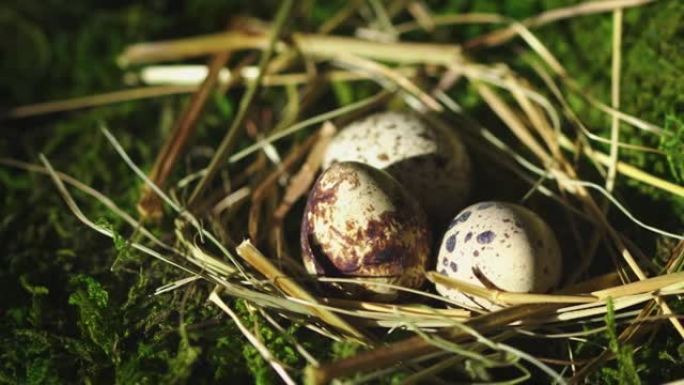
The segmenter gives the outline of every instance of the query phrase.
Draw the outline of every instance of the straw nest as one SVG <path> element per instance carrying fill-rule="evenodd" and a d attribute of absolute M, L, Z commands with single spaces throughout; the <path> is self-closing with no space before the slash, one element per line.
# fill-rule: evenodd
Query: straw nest
<path fill-rule="evenodd" d="M 643 4 L 638 0 L 589 3 L 550 12 L 519 22 L 494 14 L 431 15 L 418 1 L 409 9 L 386 9 L 389 13 L 410 12 L 416 20 L 388 28 L 360 29 L 361 38 L 333 34 L 355 10 L 353 1 L 314 34 L 282 34 L 290 3 L 284 1 L 273 23 L 268 26 L 248 21 L 226 32 L 172 41 L 144 43 L 131 46 L 119 57 L 122 65 L 143 64 L 211 55 L 209 67 L 148 66 L 135 77 L 152 85 L 132 92 L 23 108 L 11 112 L 19 116 L 172 93 L 194 93 L 189 107 L 183 112 L 150 174 L 143 173 L 105 127 L 103 131 L 122 158 L 145 181 L 139 208 L 143 219 L 159 217 L 165 204 L 174 218 L 175 244 L 165 242 L 146 229 L 144 223 L 118 207 L 102 194 L 57 171 L 44 159 L 44 167 L 14 164 L 51 175 L 72 211 L 86 224 L 105 235 L 114 235 L 82 214 L 65 185 L 70 184 L 106 204 L 141 234 L 131 247 L 177 266 L 180 279 L 158 289 L 158 295 L 199 279 L 216 285 L 208 300 L 226 312 L 286 384 L 295 383 L 302 374 L 307 383 L 322 384 L 343 377 L 369 382 L 401 366 L 409 373 L 403 382 L 440 381 L 440 373 L 469 361 L 487 368 L 510 366 L 521 373 L 514 381 L 528 379 L 531 367 L 558 383 L 579 382 L 615 353 L 609 349 L 594 357 L 538 357 L 506 342 L 526 338 L 569 344 L 605 330 L 605 314 L 623 326 L 617 340 L 625 343 L 668 321 L 684 339 L 684 329 L 668 305 L 668 297 L 682 294 L 684 285 L 682 236 L 649 226 L 631 215 L 612 195 L 615 177 L 630 178 L 681 197 L 684 189 L 616 159 L 620 146 L 618 124 L 626 124 L 654 135 L 664 135 L 661 128 L 620 111 L 582 91 L 572 76 L 532 32 L 533 27 L 582 14 L 616 12 L 616 39 L 620 39 L 619 8 Z M 565 275 L 563 290 L 548 294 L 508 293 L 469 285 L 430 271 L 426 278 L 504 306 L 503 310 L 488 313 L 454 307 L 427 285 L 421 290 L 398 289 L 412 293 L 404 303 L 376 303 L 328 297 L 316 282 L 344 281 L 354 284 L 361 279 L 314 277 L 305 274 L 287 222 L 297 222 L 302 214 L 295 204 L 305 197 L 319 169 L 323 151 L 338 126 L 390 103 L 402 103 L 448 129 L 458 128 L 472 153 L 504 175 L 528 184 L 530 196 L 545 201 L 562 215 L 566 229 L 583 244 Z M 290 341 L 309 364 L 304 368 L 285 368 L 229 306 L 229 297 L 245 299 L 269 323 L 294 322 L 325 339 L 356 341 L 365 346 L 360 354 L 334 362 L 320 362 L 296 341 Z M 210 164 L 169 187 L 165 183 L 213 88 L 246 87 L 237 114 Z M 518 37 L 535 56 L 528 69 L 538 77 L 528 80 L 504 63 L 477 63 L 464 54 L 463 46 L 401 41 L 402 34 L 421 28 L 428 30 L 461 23 L 495 24 L 501 28 L 468 43 L 468 48 L 499 45 Z M 619 210 L 643 229 L 679 240 L 665 266 L 657 266 L 607 221 L 607 210 Z M 377 95 L 315 115 L 305 113 L 315 106 L 317 91 L 332 82 L 372 81 L 379 85 Z M 508 129 L 507 135 L 497 135 L 474 120 L 448 94 L 453 87 L 466 82 Z M 250 129 L 250 109 L 267 106 L 258 96 L 259 88 L 285 87 L 287 99 L 277 125 L 266 132 Z M 590 132 L 568 104 L 567 96 L 580 97 L 613 120 L 613 136 L 603 139 Z M 595 252 L 603 241 L 613 256 L 614 272 L 590 278 L 586 273 L 594 260 L 612 257 Z M 242 64 L 229 72 L 223 68 L 233 53 L 244 50 L 262 54 L 258 66 Z M 162 86 L 151 84 L 168 75 L 177 80 L 185 73 L 205 81 Z M 227 186 L 214 183 L 227 164 L 235 173 Z M 245 126 L 252 136 L 253 144 L 237 148 Z M 594 166 L 591 176 L 576 166 L 580 157 Z M 609 154 L 591 148 L 597 140 L 611 145 Z M 399 333 L 392 343 L 382 342 L 389 332 Z M 613 66 L 613 79 L 619 79 L 619 67 Z M 613 54 L 619 63 L 620 50 L 617 44 Z"/>

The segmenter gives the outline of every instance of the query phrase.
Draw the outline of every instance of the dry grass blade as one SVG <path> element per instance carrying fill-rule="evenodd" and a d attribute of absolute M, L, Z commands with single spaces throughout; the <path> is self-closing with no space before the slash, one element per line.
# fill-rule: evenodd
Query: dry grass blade
<path fill-rule="evenodd" d="M 588 211 L 587 215 L 593 216 L 587 218 L 590 222 L 604 226 L 609 226 L 606 217 L 601 215 L 596 218 L 596 214 L 600 211 L 592 200 L 586 200 L 588 195 L 587 188 L 595 189 L 611 200 L 611 202 L 619 208 L 621 212 L 637 225 L 652 232 L 668 237 L 676 239 L 684 239 L 684 236 L 663 230 L 647 224 L 639 220 L 616 199 L 601 186 L 593 183 L 577 179 L 577 176 L 569 176 L 558 170 L 553 170 L 551 174 L 546 170 L 535 165 L 517 153 L 509 146 L 498 138 L 491 132 L 485 128 L 479 127 L 479 134 L 488 142 L 498 150 L 509 155 L 521 166 L 536 175 L 557 179 L 568 191 L 572 192 L 593 206 L 588 206 L 592 211 Z M 613 235 L 616 241 L 622 244 L 622 240 L 613 229 Z M 631 253 L 627 251 L 631 258 Z"/>
<path fill-rule="evenodd" d="M 576 173 L 570 165 L 566 164 L 563 171 L 556 169 L 551 170 L 553 177 L 559 181 L 560 186 L 575 194 L 582 202 L 588 214 L 592 215 L 607 233 L 612 242 L 634 274 L 641 280 L 646 279 L 646 275 L 622 240 L 618 233 L 611 225 L 602 211 L 586 190 L 587 185 L 594 187 L 594 184 L 576 181 Z M 524 125 L 516 116 L 509 106 L 484 85 L 476 84 L 481 95 L 490 106 L 528 148 L 543 161 L 546 167 L 550 166 L 549 157 L 529 133 Z M 684 339 L 684 326 L 675 318 L 669 320 Z M 665 314 L 673 314 L 670 308 L 665 302 L 658 300 L 660 306 Z M 610 193 L 601 188 L 605 195 L 615 203 Z M 591 260 L 585 260 L 582 264 L 583 268 L 587 267 Z M 669 233 L 669 235 L 679 239 L 678 235 Z M 549 171 L 545 170 L 541 175 L 547 175 Z M 593 258 L 593 252 L 588 255 Z"/>
<path fill-rule="evenodd" d="M 412 82 L 401 74 L 386 66 L 374 61 L 366 59 L 357 55 L 349 53 L 340 53 L 335 59 L 339 62 L 349 65 L 379 76 L 391 81 L 410 94 L 417 98 L 431 110 L 440 112 L 444 109 L 436 100 L 422 90 Z"/>
<path fill-rule="evenodd" d="M 553 294 L 536 294 L 507 292 L 481 287 L 457 280 L 435 272 L 427 272 L 427 278 L 434 283 L 442 285 L 482 298 L 486 299 L 498 304 L 507 305 L 533 304 L 546 303 L 591 303 L 597 301 L 599 298 L 593 295 L 575 295 Z"/>
<path fill-rule="evenodd" d="M 216 216 L 220 215 L 223 211 L 233 207 L 235 205 L 249 198 L 252 192 L 252 190 L 248 187 L 242 187 L 226 196 L 215 204 L 211 210 L 212 215 Z"/>
<path fill-rule="evenodd" d="M 273 188 L 281 177 L 289 171 L 306 153 L 309 148 L 314 145 L 317 138 L 312 135 L 302 144 L 293 149 L 282 162 L 277 169 L 271 173 L 256 187 L 251 195 L 251 203 L 249 218 L 249 234 L 251 239 L 256 240 L 258 227 L 256 218 L 258 217 L 262 201 L 270 194 L 274 192 Z"/>
<path fill-rule="evenodd" d="M 153 65 L 144 68 L 137 74 L 128 74 L 143 84 L 150 85 L 198 86 L 207 75 L 207 67 L 203 65 Z M 286 86 L 304 84 L 311 82 L 311 74 L 294 71 L 293 73 L 266 73 L 262 79 L 262 86 L 267 87 Z M 234 81 L 242 85 L 247 84 L 254 81 L 259 70 L 254 66 L 249 66 L 237 71 L 231 71 L 225 68 L 219 73 L 219 80 L 222 85 Z M 370 77 L 365 74 L 340 70 L 333 70 L 319 73 L 319 77 L 330 82 L 348 82 L 366 80 Z M 395 70 L 406 76 L 415 76 L 417 67 L 412 66 L 403 66 Z"/>
<path fill-rule="evenodd" d="M 41 166 L 12 159 L 0 158 L 0 165 L 4 165 L 9 167 L 13 167 L 27 171 L 41 173 L 50 176 L 54 172 L 59 179 L 68 184 L 89 195 L 94 198 L 131 226 L 137 232 L 145 237 L 157 246 L 177 254 L 181 254 L 180 251 L 164 243 L 147 229 L 132 216 L 122 209 L 106 195 L 79 181 L 75 178 L 61 172 L 54 171 Z"/>
<path fill-rule="evenodd" d="M 54 169 L 45 156 L 41 154 L 40 158 L 45 166 L 45 168 L 55 184 L 65 202 L 76 218 L 89 227 L 99 233 L 113 239 L 115 235 L 113 231 L 97 224 L 88 218 L 82 211 L 67 189 L 59 175 Z M 192 275 L 198 275 L 198 273 L 169 259 L 152 249 L 136 242 L 130 242 L 131 247 L 153 257 L 158 259 Z"/>
<path fill-rule="evenodd" d="M 616 169 L 619 173 L 638 181 L 684 198 L 684 186 L 679 185 L 647 173 L 636 167 L 622 161 L 616 161 Z M 609 155 L 603 153 L 592 149 L 587 146 L 581 146 L 585 155 L 597 161 L 604 166 L 608 166 L 611 162 Z M 573 152 L 577 153 L 577 147 L 565 136 L 559 137 L 559 144 L 564 148 Z"/>
<path fill-rule="evenodd" d="M 421 1 L 412 1 L 408 3 L 407 9 L 411 14 L 419 25 L 427 32 L 431 32 L 434 30 L 435 26 L 434 16 L 431 13 L 427 6 Z"/>
<path fill-rule="evenodd" d="M 267 35 L 255 35 L 251 33 L 231 31 L 202 36 L 202 39 L 190 38 L 176 40 L 165 42 L 144 43 L 136 44 L 127 48 L 119 57 L 117 61 L 122 68 L 134 64 L 140 64 L 152 62 L 175 60 L 182 58 L 198 56 L 220 51 L 235 51 L 249 49 L 266 49 L 270 43 Z"/>
<path fill-rule="evenodd" d="M 251 279 L 244 271 L 233 255 L 229 252 L 223 244 L 217 240 L 215 236 L 201 226 L 197 218 L 174 201 L 149 179 L 143 171 L 132 160 L 121 145 L 106 127 L 102 125 L 101 130 L 105 136 L 110 142 L 118 154 L 131 170 L 153 190 L 162 200 L 166 204 L 174 210 L 182 220 L 183 226 L 187 223 L 197 230 L 203 239 L 207 239 L 216 247 L 221 251 L 223 255 L 231 261 L 232 267 L 248 281 Z"/>
<path fill-rule="evenodd" d="M 85 109 L 104 106 L 132 101 L 157 98 L 165 96 L 189 94 L 198 90 L 200 84 L 178 84 L 175 78 L 150 80 L 146 86 L 80 97 L 21 106 L 11 108 L 0 115 L 0 119 L 19 119 L 42 115 Z M 307 74 L 295 73 L 293 74 L 281 74 L 265 75 L 262 84 L 271 87 L 308 83 L 311 80 Z M 369 80 L 369 75 L 345 71 L 331 71 L 323 75 L 323 79 L 332 82 L 356 81 Z M 408 78 L 416 75 L 416 67 L 403 67 L 395 70 Z M 248 85 L 255 80 L 250 76 L 241 78 L 241 85 Z"/>
<path fill-rule="evenodd" d="M 550 23 L 561 20 L 579 16 L 613 11 L 617 8 L 626 8 L 639 6 L 655 1 L 653 0 L 605 0 L 601 1 L 590 1 L 567 7 L 550 10 L 533 17 L 524 20 L 520 23 L 528 28 L 537 27 Z M 479 46 L 493 46 L 505 43 L 516 36 L 517 32 L 515 27 L 511 26 L 488 34 L 477 38 L 465 44 L 466 47 L 471 48 Z"/>
<path fill-rule="evenodd" d="M 387 99 L 390 93 L 382 92 L 368 98 L 356 102 L 299 122 L 280 131 L 272 134 L 254 144 L 249 146 L 244 149 L 237 152 L 229 158 L 229 163 L 234 163 L 261 149 L 265 146 L 269 144 L 293 134 L 310 126 L 324 122 L 354 111 L 361 110 L 381 103 Z"/>
<path fill-rule="evenodd" d="M 549 155 L 530 133 L 524 124 L 499 96 L 487 86 L 479 82 L 474 84 L 482 97 L 497 114 L 508 126 L 513 132 L 545 165 L 550 163 L 551 159 Z"/>
<path fill-rule="evenodd" d="M 578 95 L 589 102 L 593 106 L 612 117 L 617 117 L 622 121 L 645 131 L 658 135 L 669 134 L 659 127 L 606 105 L 595 98 L 583 88 L 571 77 L 559 61 L 555 57 L 545 46 L 523 23 L 512 21 L 511 27 L 513 31 L 520 35 L 525 41 L 535 52 L 554 72 L 566 85 Z M 614 6 L 611 10 L 619 7 Z M 605 1 L 605 3 L 610 3 L 610 1 Z"/>
<path fill-rule="evenodd" d="M 597 276 L 561 289 L 557 292 L 564 294 L 563 293 L 573 294 L 588 293 L 610 287 L 619 286 L 621 283 L 619 275 L 617 272 L 612 272 L 603 275 Z"/>
<path fill-rule="evenodd" d="M 628 114 L 622 111 L 618 110 L 606 105 L 589 94 L 573 81 L 565 79 L 567 84 L 579 95 L 584 97 L 590 104 L 608 115 L 617 117 L 622 121 L 647 132 L 657 135 L 668 135 L 671 134 L 660 127 Z"/>
<path fill-rule="evenodd" d="M 557 140 L 560 129 L 557 116 L 554 120 L 553 128 L 546 117 L 542 112 L 538 106 L 533 103 L 526 94 L 520 91 L 525 88 L 515 76 L 510 76 L 508 80 L 512 85 L 510 89 L 516 101 L 523 111 L 537 133 L 542 139 L 544 143 L 556 161 L 562 162 L 563 158 L 560 152 L 560 147 Z"/>
<path fill-rule="evenodd" d="M 363 4 L 363 0 L 353 0 L 346 2 L 345 7 L 344 7 L 332 17 L 328 19 L 318 28 L 318 32 L 322 34 L 327 34 L 331 32 L 339 26 L 356 12 L 357 8 Z"/>
<path fill-rule="evenodd" d="M 14 119 L 25 118 L 40 115 L 82 109 L 126 102 L 136 100 L 154 98 L 170 95 L 184 94 L 197 90 L 196 86 L 173 86 L 159 86 L 141 87 L 75 98 L 41 103 L 11 108 L 4 115 L 0 115 L 0 119 Z"/>
<path fill-rule="evenodd" d="M 469 317 L 471 313 L 469 310 L 455 308 L 451 309 L 434 308 L 422 305 L 401 305 L 382 303 L 359 301 L 345 299 L 331 298 L 323 298 L 321 301 L 332 306 L 341 308 L 359 310 L 365 310 L 382 313 L 404 315 L 402 314 L 433 318 L 443 318 L 464 319 Z"/>
<path fill-rule="evenodd" d="M 600 299 L 604 299 L 612 296 L 613 298 L 649 292 L 654 292 L 666 288 L 670 286 L 679 284 L 680 286 L 684 287 L 684 272 L 676 273 L 663 275 L 624 285 L 605 289 L 592 292 L 591 294 Z"/>
<path fill-rule="evenodd" d="M 140 79 L 148 85 L 146 86 L 80 97 L 21 106 L 11 108 L 0 115 L 0 119 L 19 119 L 48 114 L 57 113 L 104 106 L 138 100 L 157 98 L 165 96 L 188 94 L 197 91 L 199 87 L 199 81 L 192 84 L 186 84 L 178 81 L 179 77 L 173 75 L 172 68 L 164 67 L 165 77 L 157 76 L 153 79 Z M 301 73 L 291 74 L 265 74 L 262 82 L 263 86 L 275 87 L 306 83 L 310 81 L 310 75 Z M 331 71 L 322 75 L 325 80 L 332 82 L 357 81 L 370 79 L 367 74 L 344 71 Z M 240 84 L 248 85 L 255 80 L 253 75 L 258 74 L 258 68 L 253 68 L 257 70 L 242 74 Z M 394 70 L 406 77 L 416 76 L 416 67 L 402 67 Z M 206 72 L 200 71 L 201 78 Z M 192 66 L 204 68 L 206 66 Z"/>
<path fill-rule="evenodd" d="M 295 45 L 300 48 L 302 53 L 308 56 L 329 59 L 336 57 L 339 53 L 352 53 L 366 58 L 403 64 L 427 64 L 448 65 L 460 62 L 462 58 L 460 49 L 457 45 L 400 42 L 396 43 L 385 43 L 371 42 L 359 39 L 347 37 L 297 33 L 292 36 Z M 262 35 L 251 35 L 239 32 L 227 32 L 218 34 L 198 36 L 174 41 L 142 43 L 130 47 L 120 56 L 120 61 L 131 64 L 138 63 L 149 63 L 166 60 L 178 60 L 207 55 L 225 50 L 236 51 L 250 49 L 264 50 L 268 45 L 268 36 Z M 281 41 L 276 44 L 276 50 L 282 50 L 285 46 Z"/>
<path fill-rule="evenodd" d="M 188 261 L 199 267 L 204 271 L 211 272 L 212 275 L 223 277 L 230 277 L 236 274 L 239 270 L 234 267 L 226 263 L 219 258 L 206 252 L 203 248 L 198 245 L 192 240 L 187 238 L 187 228 L 186 224 L 183 220 L 177 219 L 175 232 L 176 238 L 180 245 L 186 250 L 185 257 Z"/>
<path fill-rule="evenodd" d="M 289 295 L 310 303 L 318 303 L 316 299 L 292 279 L 287 276 L 280 271 L 248 241 L 243 241 L 236 249 L 237 253 L 247 262 L 263 275 L 273 282 L 274 285 Z M 338 316 L 324 309 L 312 306 L 310 308 L 313 314 L 316 314 L 320 319 L 358 341 L 365 344 L 367 340 L 363 333 Z"/>
<path fill-rule="evenodd" d="M 172 291 L 176 290 L 182 287 L 198 280 L 202 278 L 201 276 L 195 276 L 191 276 L 183 278 L 156 288 L 154 292 L 154 296 L 159 295 Z"/>
<path fill-rule="evenodd" d="M 275 358 L 265 345 L 253 334 L 247 329 L 236 314 L 225 303 L 218 295 L 215 290 L 209 295 L 209 300 L 218 306 L 222 310 L 229 315 L 241 332 L 257 350 L 265 360 L 276 372 L 285 383 L 289 385 L 296 385 L 296 383 L 290 376 L 282 365 Z"/>
<path fill-rule="evenodd" d="M 290 181 L 283 197 L 282 201 L 273 214 L 274 219 L 278 222 L 282 221 L 285 217 L 290 208 L 302 195 L 306 194 L 313 181 L 320 166 L 326 149 L 336 131 L 336 127 L 330 122 L 325 122 L 323 126 L 319 131 L 316 141 L 305 162 L 302 166 L 299 171 Z"/>
<path fill-rule="evenodd" d="M 292 39 L 305 55 L 326 59 L 335 58 L 341 53 L 354 54 L 361 57 L 382 61 L 387 61 L 402 64 L 428 64 L 447 65 L 457 63 L 462 60 L 461 51 L 459 47 L 455 45 L 399 42 L 395 43 L 383 43 L 366 41 L 347 37 L 295 34 Z"/>
<path fill-rule="evenodd" d="M 307 367 L 305 371 L 305 384 L 325 384 L 333 379 L 352 375 L 358 372 L 366 371 L 381 367 L 387 367 L 409 359 L 426 355 L 439 350 L 439 348 L 431 344 L 419 335 L 351 357 L 317 367 Z M 550 312 L 557 308 L 558 304 L 537 304 L 533 305 L 521 305 L 486 314 L 472 319 L 464 323 L 471 330 L 477 330 L 483 333 L 496 329 L 500 330 L 504 326 L 516 321 L 542 315 Z M 458 343 L 471 340 L 473 336 L 462 328 L 457 327 L 448 329 L 438 334 L 443 338 Z"/>
<path fill-rule="evenodd" d="M 233 120 L 224 137 L 211 160 L 206 172 L 195 187 L 189 199 L 188 205 L 191 207 L 195 205 L 200 198 L 218 170 L 220 166 L 226 159 L 233 146 L 236 144 L 248 111 L 252 102 L 256 96 L 261 84 L 261 80 L 264 74 L 267 65 L 271 58 L 283 27 L 291 10 L 293 2 L 292 0 L 286 0 L 281 3 L 275 18 L 273 31 L 272 29 L 267 49 L 262 54 L 259 64 L 259 72 L 254 83 L 250 84 L 240 102 L 237 114 Z"/>
<path fill-rule="evenodd" d="M 441 15 L 435 15 L 431 17 L 431 21 L 435 27 L 456 24 L 481 24 L 504 23 L 510 20 L 502 15 L 491 13 L 474 13 L 465 13 Z M 401 34 L 413 31 L 422 27 L 420 21 L 411 21 L 396 25 L 397 32 Z"/>
<path fill-rule="evenodd" d="M 546 86 L 561 105 L 562 110 L 568 119 L 577 126 L 582 135 L 586 136 L 588 139 L 602 143 L 610 144 L 610 140 L 602 137 L 591 132 L 584 124 L 577 114 L 573 111 L 564 95 L 548 71 L 541 65 L 534 60 L 526 60 L 543 81 Z M 618 142 L 618 147 L 638 151 L 649 152 L 663 155 L 662 151 L 656 148 L 622 142 Z M 562 135 L 558 138 L 562 141 L 566 137 Z"/>
<path fill-rule="evenodd" d="M 606 298 L 593 303 L 569 306 L 558 310 L 555 315 L 545 318 L 534 320 L 530 320 L 525 324 L 547 324 L 559 322 L 563 325 L 572 325 L 565 323 L 569 321 L 586 320 L 590 317 L 605 315 L 607 311 Z M 636 294 L 612 298 L 615 311 L 619 311 L 634 307 L 637 305 L 650 306 L 660 297 L 656 297 L 650 292 Z M 663 296 L 672 296 L 681 295 L 682 291 L 681 286 L 671 286 L 657 291 L 658 295 Z M 671 313 L 672 314 L 663 314 L 663 318 L 671 320 L 677 320 L 679 316 Z M 603 320 L 598 319 L 599 323 Z M 673 287 L 672 291 L 669 287 Z"/>
<path fill-rule="evenodd" d="M 194 134 L 197 121 L 209 97 L 211 92 L 218 82 L 219 71 L 225 66 L 230 57 L 230 53 L 224 52 L 216 55 L 212 58 L 207 75 L 201 86 L 193 95 L 190 101 L 176 123 L 171 133 L 166 139 L 162 148 L 158 154 L 149 176 L 155 185 L 164 186 L 178 159 L 182 154 L 188 140 Z M 138 211 L 144 218 L 159 219 L 162 214 L 162 207 L 161 202 L 155 193 L 144 184 L 141 197 L 138 202 Z"/>
<path fill-rule="evenodd" d="M 613 26 L 613 43 L 612 64 L 611 87 L 611 106 L 615 109 L 619 109 L 620 103 L 620 77 L 621 55 L 622 25 L 623 12 L 621 8 L 614 11 Z M 607 191 L 611 192 L 615 184 L 616 171 L 616 167 L 618 160 L 618 152 L 619 148 L 617 144 L 619 141 L 620 122 L 618 116 L 613 116 L 611 120 L 611 136 L 610 159 L 606 181 L 606 187 Z"/>

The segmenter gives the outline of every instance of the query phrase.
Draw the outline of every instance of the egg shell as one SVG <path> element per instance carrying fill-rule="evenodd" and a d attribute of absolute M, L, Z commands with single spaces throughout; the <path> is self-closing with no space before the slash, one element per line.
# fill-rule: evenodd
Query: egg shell
<path fill-rule="evenodd" d="M 361 162 L 386 171 L 393 175 L 410 193 L 416 197 L 432 222 L 442 226 L 448 222 L 456 212 L 465 206 L 471 187 L 471 163 L 465 147 L 456 133 L 428 125 L 416 115 L 411 113 L 389 111 L 374 114 L 352 123 L 341 130 L 332 140 L 326 152 L 323 163 L 324 169 L 335 162 L 346 161 L 354 161 Z"/>
<path fill-rule="evenodd" d="M 499 202 L 482 202 L 467 207 L 454 218 L 444 236 L 439 251 L 436 269 L 439 273 L 474 285 L 511 292 L 528 293 L 544 293 L 557 286 L 561 277 L 562 260 L 560 248 L 552 230 L 538 215 L 526 208 L 515 204 Z M 492 310 L 499 307 L 490 302 L 438 284 L 436 288 L 439 293 L 466 307 L 482 308 Z"/>
<path fill-rule="evenodd" d="M 389 283 L 414 288 L 422 285 L 429 253 L 430 236 L 426 223 L 425 215 L 418 204 L 395 179 L 385 172 L 364 164 L 355 162 L 341 162 L 333 165 L 321 174 L 310 192 L 302 221 L 301 232 L 302 257 L 305 267 L 310 273 L 330 277 L 360 277 L 369 283 L 361 286 L 367 290 L 356 290 L 360 285 L 345 285 L 344 290 L 359 297 L 366 292 L 368 297 L 376 299 L 390 299 L 397 295 L 395 290 L 371 284 L 374 282 Z"/>

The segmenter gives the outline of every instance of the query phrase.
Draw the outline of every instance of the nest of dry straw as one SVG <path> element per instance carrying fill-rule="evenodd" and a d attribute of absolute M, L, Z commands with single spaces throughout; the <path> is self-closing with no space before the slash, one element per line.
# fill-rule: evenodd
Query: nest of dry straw
<path fill-rule="evenodd" d="M 291 342 L 308 363 L 303 376 L 308 383 L 319 384 L 354 375 L 357 380 L 373 380 L 402 365 L 412 373 L 403 382 L 439 381 L 441 372 L 471 359 L 486 367 L 510 366 L 520 370 L 522 381 L 529 376 L 529 367 L 536 367 L 558 383 L 579 382 L 613 354 L 610 350 L 588 359 L 536 357 L 506 343 L 520 337 L 568 341 L 604 331 L 603 316 L 608 313 L 625 325 L 617 340 L 631 342 L 665 319 L 684 339 L 684 328 L 667 304 L 668 297 L 683 294 L 684 273 L 678 273 L 684 258 L 683 237 L 640 222 L 611 195 L 616 177 L 630 178 L 681 197 L 684 189 L 618 160 L 620 125 L 626 124 L 655 135 L 664 135 L 661 128 L 618 110 L 621 9 L 646 2 L 625 0 L 581 5 L 550 11 L 520 22 L 494 14 L 468 14 L 433 16 L 419 1 L 406 8 L 377 9 L 380 16 L 408 12 L 416 20 L 384 28 L 380 17 L 377 29 L 358 29 L 362 37 L 335 36 L 334 31 L 354 13 L 359 2 L 352 2 L 313 34 L 282 32 L 292 3 L 285 1 L 270 26 L 245 19 L 226 32 L 172 41 L 144 43 L 132 46 L 119 57 L 122 65 L 145 64 L 211 55 L 209 66 L 146 66 L 135 77 L 151 86 L 93 98 L 32 106 L 11 111 L 17 116 L 175 93 L 193 93 L 191 101 L 177 122 L 149 175 L 137 167 L 109 131 L 102 129 L 116 150 L 144 182 L 139 208 L 143 220 L 137 220 L 100 193 L 53 169 L 45 158 L 43 167 L 23 166 L 50 174 L 73 212 L 89 226 L 111 237 L 113 232 L 92 222 L 81 212 L 65 184 L 70 184 L 106 204 L 139 232 L 139 239 L 131 243 L 134 248 L 175 265 L 184 276 L 158 290 L 158 295 L 202 278 L 216 285 L 208 300 L 229 315 L 285 383 L 295 383 L 300 368 L 285 368 L 228 305 L 227 297 L 242 298 L 279 330 L 285 321 L 302 324 L 322 338 L 357 341 L 367 347 L 362 353 L 336 362 L 320 362 L 295 340 Z M 518 294 L 477 287 L 429 271 L 428 279 L 505 306 L 504 310 L 480 313 L 453 307 L 431 290 L 396 289 L 413 293 L 408 303 L 375 303 L 326 297 L 314 282 L 345 281 L 358 284 L 359 279 L 312 277 L 304 273 L 288 222 L 298 222 L 301 211 L 295 206 L 307 193 L 320 166 L 323 150 L 339 125 L 392 103 L 400 103 L 426 116 L 432 123 L 460 131 L 470 150 L 490 166 L 530 187 L 523 199 L 535 196 L 563 214 L 566 229 L 585 246 L 574 256 L 561 291 L 549 294 Z M 533 32 L 534 27 L 562 19 L 598 12 L 615 13 L 614 97 L 610 106 L 585 93 Z M 212 89 L 245 88 L 238 112 L 209 164 L 170 186 L 166 182 L 192 133 Z M 468 48 L 499 45 L 518 37 L 536 57 L 527 68 L 538 76 L 530 81 L 504 63 L 478 63 L 464 54 L 463 46 L 401 41 L 402 34 L 421 28 L 427 30 L 463 23 L 495 24 L 501 28 L 467 43 Z M 607 210 L 619 210 L 645 230 L 680 240 L 664 267 L 656 266 L 607 220 Z M 315 115 L 305 113 L 316 108 L 316 95 L 331 82 L 377 82 L 377 95 Z M 467 82 L 510 132 L 497 135 L 468 116 L 448 94 L 450 89 Z M 277 124 L 267 132 L 253 128 L 253 110 L 270 106 L 259 98 L 259 89 L 284 86 L 288 98 Z M 589 131 L 567 102 L 568 96 L 580 97 L 613 120 L 612 137 L 600 138 Z M 144 220 L 161 216 L 164 204 L 173 212 L 175 243 L 164 242 L 145 228 Z M 613 252 L 614 272 L 595 277 L 586 276 L 601 241 Z M 182 73 L 201 79 L 201 84 L 152 85 L 166 76 L 178 80 Z M 254 53 L 229 71 L 224 68 L 232 55 L 242 50 Z M 239 168 L 228 184 L 217 185 L 218 174 Z M 385 334 L 402 329 L 402 339 L 384 344 Z M 238 149 L 238 140 L 247 130 L 254 144 Z M 586 159 L 595 167 L 589 177 L 576 160 Z M 596 141 L 610 143 L 609 154 L 591 148 Z"/>

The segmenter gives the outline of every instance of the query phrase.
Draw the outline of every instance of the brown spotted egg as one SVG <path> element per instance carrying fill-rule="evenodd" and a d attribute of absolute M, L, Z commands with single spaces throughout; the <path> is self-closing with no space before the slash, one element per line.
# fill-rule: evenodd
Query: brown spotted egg
<path fill-rule="evenodd" d="M 341 161 L 354 161 L 361 162 L 386 171 L 396 178 L 418 200 L 432 222 L 442 227 L 465 205 L 471 188 L 471 166 L 469 157 L 463 144 L 455 132 L 443 130 L 427 124 L 415 114 L 392 111 L 377 113 L 352 123 L 341 130 L 332 140 L 327 150 L 323 163 L 324 168 Z"/>
<path fill-rule="evenodd" d="M 552 230 L 538 215 L 526 208 L 515 204 L 499 202 L 482 202 L 470 206 L 462 211 L 452 220 L 440 246 L 436 270 L 440 273 L 461 281 L 479 286 L 511 292 L 528 293 L 544 293 L 559 285 L 562 263 L 560 247 Z M 439 293 L 466 307 L 493 309 L 498 307 L 489 302 L 438 284 L 436 288 Z"/>
<path fill-rule="evenodd" d="M 392 176 L 385 172 L 359 162 L 340 162 L 333 165 L 323 172 L 314 185 L 308 198 L 301 226 L 301 238 L 302 256 L 305 267 L 312 274 L 330 277 L 356 277 L 364 279 L 362 286 L 352 285 L 337 286 L 352 294 L 379 299 L 390 299 L 396 296 L 396 290 L 373 284 L 374 282 L 387 283 L 414 288 L 422 286 L 429 252 L 430 237 L 424 213 L 418 204 Z"/>

